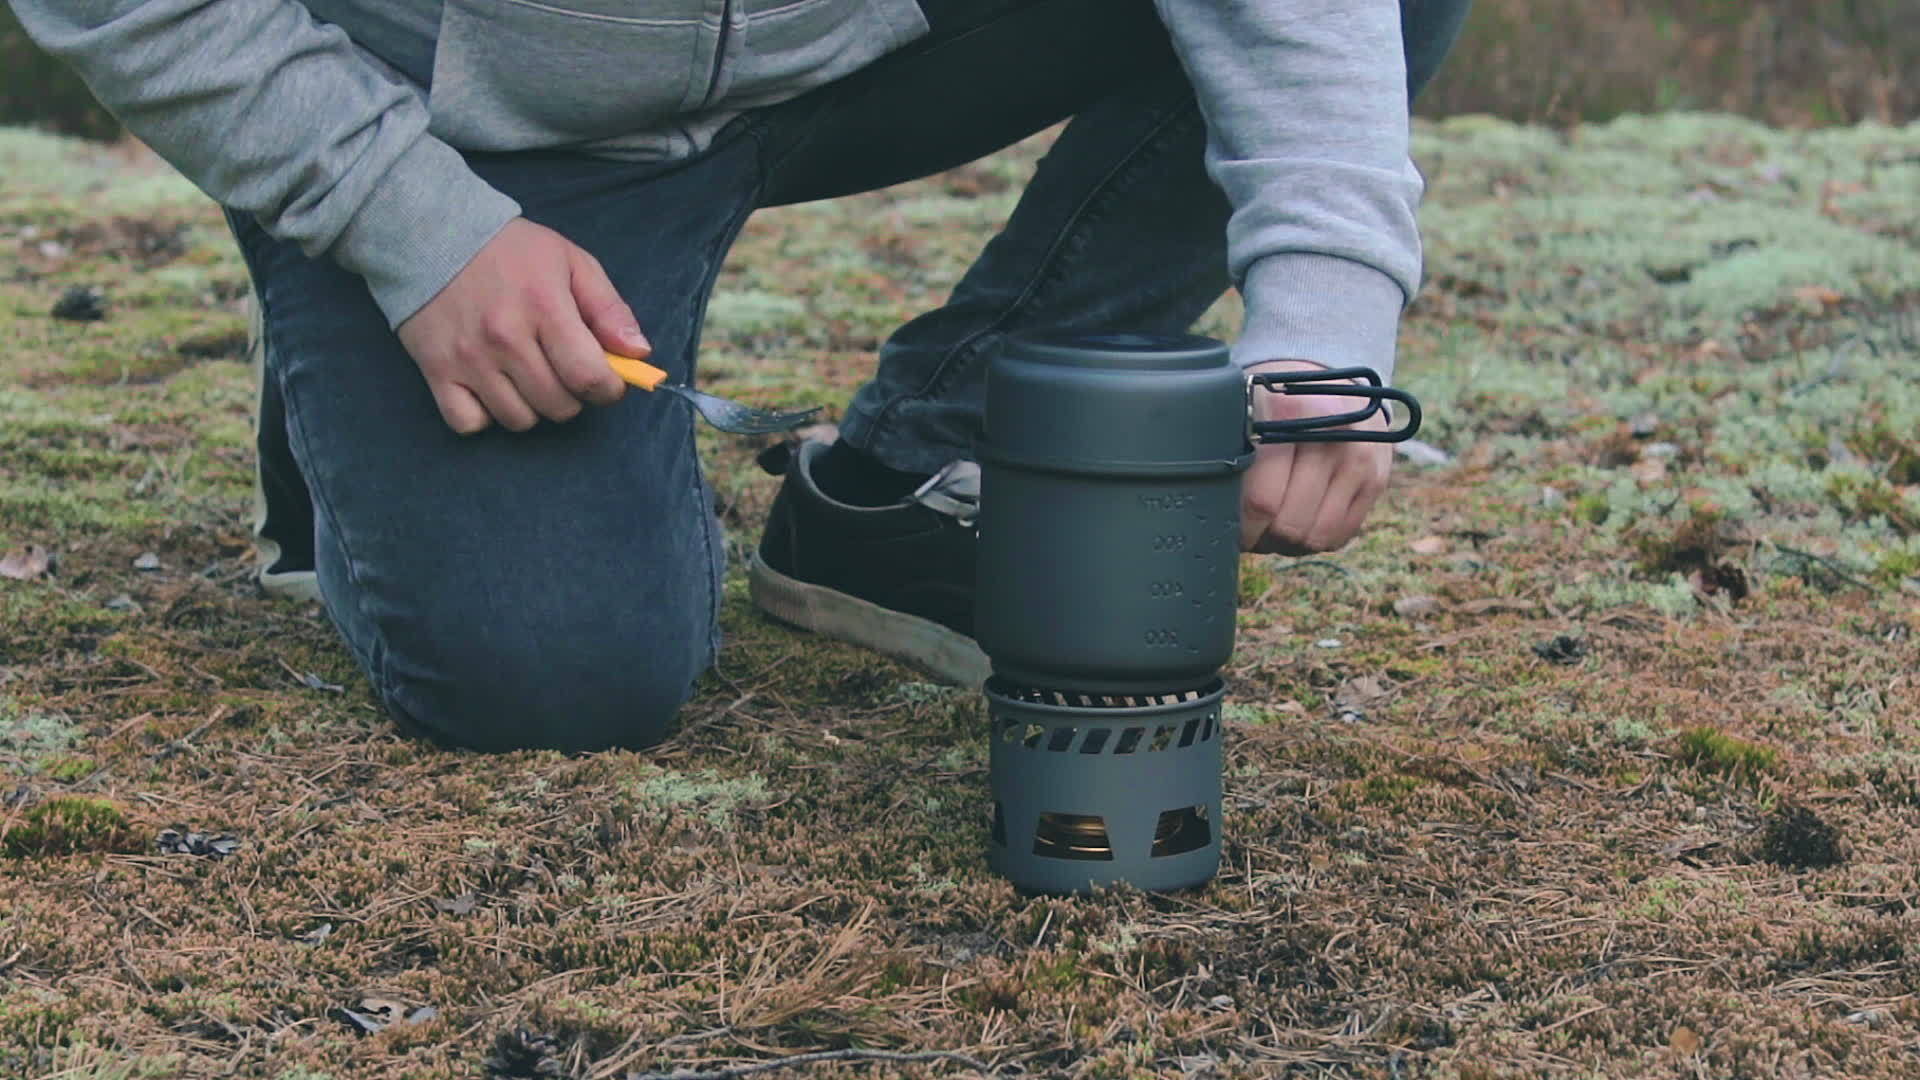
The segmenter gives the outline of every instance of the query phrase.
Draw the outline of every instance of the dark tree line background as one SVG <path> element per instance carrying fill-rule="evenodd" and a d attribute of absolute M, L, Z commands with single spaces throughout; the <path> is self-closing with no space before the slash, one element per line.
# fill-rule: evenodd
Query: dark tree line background
<path fill-rule="evenodd" d="M 1901 124 L 1920 119 L 1920 0 L 1477 0 L 1472 19 L 1452 60 L 1420 104 L 1425 114 L 1489 113 L 1520 121 L 1562 124 L 1603 120 L 1620 113 L 1691 109 L 1737 112 L 1776 124 L 1806 126 L 1873 120 Z M 0 7 L 0 124 L 25 124 L 95 138 L 113 138 L 119 126 L 70 72 L 32 46 L 8 8 Z"/>

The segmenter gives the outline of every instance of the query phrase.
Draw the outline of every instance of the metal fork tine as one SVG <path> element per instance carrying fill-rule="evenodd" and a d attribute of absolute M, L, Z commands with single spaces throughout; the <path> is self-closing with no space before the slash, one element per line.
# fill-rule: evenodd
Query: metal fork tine
<path fill-rule="evenodd" d="M 790 429 L 821 411 L 819 406 L 801 410 L 773 410 L 749 406 L 677 384 L 668 383 L 661 386 L 689 401 L 706 420 L 717 429 L 737 434 L 764 434 Z"/>

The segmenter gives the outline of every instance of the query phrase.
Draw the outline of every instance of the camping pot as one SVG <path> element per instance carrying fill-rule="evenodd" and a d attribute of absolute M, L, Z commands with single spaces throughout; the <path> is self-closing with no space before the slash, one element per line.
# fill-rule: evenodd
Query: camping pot
<path fill-rule="evenodd" d="M 1419 404 L 1365 367 L 1248 375 L 1230 361 L 1226 345 L 1201 336 L 1104 335 L 1012 337 L 988 363 L 984 432 L 976 448 L 981 470 L 975 632 L 994 670 L 985 688 L 992 728 L 990 782 L 995 800 L 990 862 L 1018 886 L 1038 891 L 1082 891 L 1118 881 L 1157 890 L 1202 884 L 1216 873 L 1220 853 L 1222 670 L 1231 655 L 1237 606 L 1241 479 L 1259 442 L 1399 441 L 1419 428 Z M 1251 422 L 1250 395 L 1257 386 L 1269 392 L 1331 394 L 1360 399 L 1352 410 L 1294 421 Z M 1379 413 L 1387 399 L 1405 405 L 1405 415 L 1392 431 L 1356 431 L 1344 427 Z"/>

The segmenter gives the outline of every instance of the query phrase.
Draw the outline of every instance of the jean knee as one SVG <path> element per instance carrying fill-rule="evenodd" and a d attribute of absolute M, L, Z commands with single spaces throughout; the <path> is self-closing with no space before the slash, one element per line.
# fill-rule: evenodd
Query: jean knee
<path fill-rule="evenodd" d="M 390 664 L 382 696 L 402 729 L 450 746 L 489 752 L 535 749 L 583 752 L 615 748 L 644 749 L 672 735 L 679 710 L 692 696 L 698 676 L 712 663 L 707 635 L 692 634 L 673 642 L 653 641 L 644 646 L 582 632 L 565 646 L 556 648 L 552 639 L 529 637 L 506 648 L 485 648 L 484 636 L 466 636 L 455 650 L 443 650 L 430 669 L 407 670 L 404 664 Z"/>

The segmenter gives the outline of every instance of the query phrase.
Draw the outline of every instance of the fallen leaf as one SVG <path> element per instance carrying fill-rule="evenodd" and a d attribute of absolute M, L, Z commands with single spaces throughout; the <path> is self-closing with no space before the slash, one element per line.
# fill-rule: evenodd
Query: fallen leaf
<path fill-rule="evenodd" d="M 1349 681 L 1342 686 L 1336 697 L 1337 704 L 1344 706 L 1366 704 L 1384 697 L 1390 692 L 1377 677 L 1369 675 L 1355 678 Z"/>
<path fill-rule="evenodd" d="M 1725 345 L 1716 339 L 1708 338 L 1687 351 L 1686 355 L 1692 360 L 1698 362 L 1731 355 L 1731 350 Z"/>
<path fill-rule="evenodd" d="M 1842 197 L 1861 194 L 1868 190 L 1866 186 L 1858 182 L 1830 180 L 1823 184 L 1820 193 L 1820 213 L 1824 216 L 1833 217 L 1838 215 L 1837 199 Z"/>
<path fill-rule="evenodd" d="M 1665 857 L 1696 867 L 1701 865 L 1699 858 L 1722 848 L 1725 844 L 1722 840 L 1709 836 L 1691 835 L 1675 839 L 1662 847 L 1661 854 Z"/>
<path fill-rule="evenodd" d="M 136 558 L 132 565 L 136 570 L 145 571 L 158 571 L 162 565 L 158 556 L 152 552 L 145 552 Z"/>
<path fill-rule="evenodd" d="M 1534 611 L 1537 606 L 1534 602 L 1516 598 L 1490 597 L 1466 602 L 1458 605 L 1455 610 L 1467 614 L 1481 614 L 1497 612 L 1509 612 L 1524 613 Z"/>
<path fill-rule="evenodd" d="M 377 998 L 365 998 L 360 1001 L 356 1009 L 338 1008 L 331 1012 L 333 1018 L 352 1028 L 360 1035 L 372 1035 L 387 1027 L 397 1024 L 419 1024 L 438 1017 L 437 1009 L 422 1007 L 409 1012 L 403 1003 L 389 999 Z"/>
<path fill-rule="evenodd" d="M 202 832 L 170 828 L 161 831 L 156 838 L 156 845 L 161 854 L 181 854 L 204 857 L 223 858 L 234 854 L 240 846 L 240 839 L 229 834 L 210 835 Z"/>
<path fill-rule="evenodd" d="M 309 945 L 318 945 L 325 941 L 333 932 L 335 928 L 332 922 L 324 922 L 312 930 L 296 935 L 296 940 Z"/>
<path fill-rule="evenodd" d="M 1814 285 L 1797 287 L 1791 292 L 1795 298 L 1812 307 L 1823 310 L 1845 303 L 1846 297 L 1832 288 Z"/>
<path fill-rule="evenodd" d="M 1428 535 L 1415 540 L 1410 543 L 1409 547 L 1414 553 L 1422 555 L 1436 555 L 1443 554 L 1450 549 L 1450 544 L 1446 538 L 1436 535 Z"/>
<path fill-rule="evenodd" d="M 1649 456 L 1640 459 L 1629 468 L 1629 472 L 1639 481 L 1644 484 L 1658 484 L 1667 477 L 1668 467 L 1664 458 Z"/>
<path fill-rule="evenodd" d="M 1394 613 L 1404 617 L 1416 617 L 1431 614 L 1439 610 L 1441 605 L 1437 597 L 1421 594 L 1401 596 L 1393 605 Z"/>
<path fill-rule="evenodd" d="M 476 893 L 470 891 L 449 899 L 434 898 L 433 903 L 438 912 L 459 916 L 469 915 L 476 909 L 479 897 Z"/>
<path fill-rule="evenodd" d="M 0 577 L 22 580 L 33 580 L 50 573 L 53 563 L 52 555 L 48 548 L 35 544 L 29 544 L 21 548 L 10 551 L 0 558 Z"/>
<path fill-rule="evenodd" d="M 331 1011 L 330 1015 L 362 1036 L 375 1034 L 385 1026 L 383 1022 L 351 1009 L 339 1008 Z"/>
<path fill-rule="evenodd" d="M 1680 1025 L 1675 1027 L 1670 1037 L 1669 1046 L 1678 1053 L 1689 1056 L 1699 1053 L 1703 1046 L 1703 1038 L 1688 1026 Z"/>

